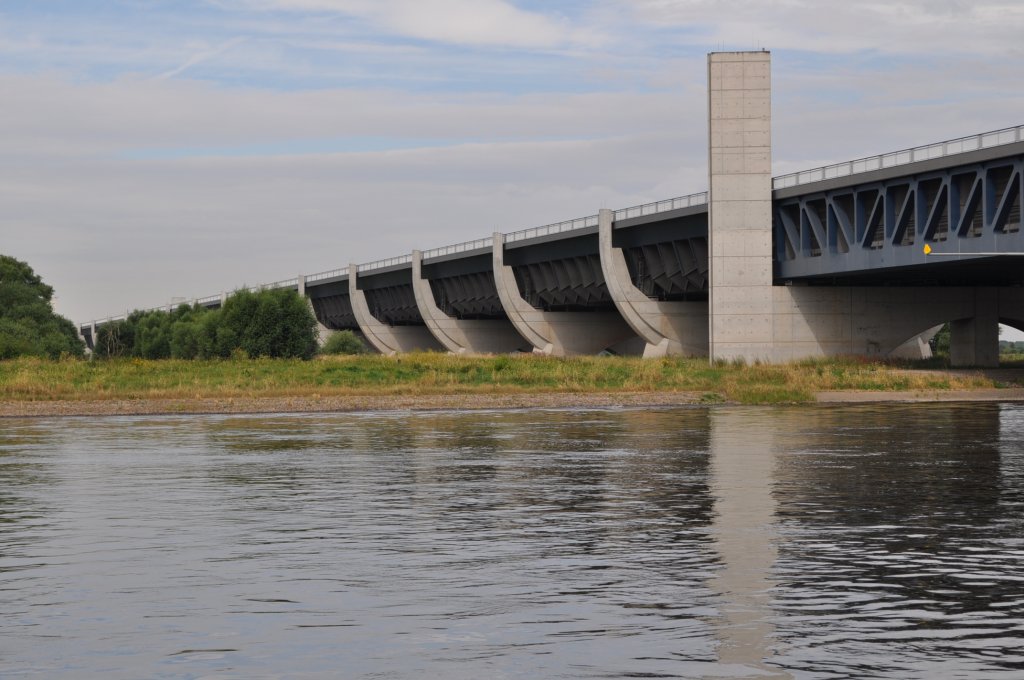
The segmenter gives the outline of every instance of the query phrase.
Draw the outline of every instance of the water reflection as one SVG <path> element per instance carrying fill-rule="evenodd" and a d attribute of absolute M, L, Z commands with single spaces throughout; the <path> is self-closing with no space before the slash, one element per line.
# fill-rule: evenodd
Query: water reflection
<path fill-rule="evenodd" d="M 778 421 L 781 449 L 775 483 L 781 548 L 775 606 L 782 616 L 787 649 L 780 662 L 811 677 L 1019 677 L 1024 659 L 1020 652 L 1021 614 L 1021 532 L 1004 530 L 1009 506 L 1021 493 L 1020 479 L 1008 484 L 1001 466 L 1020 459 L 1021 438 L 1005 438 L 1007 422 L 1018 428 L 1022 412 L 1017 408 L 988 404 L 899 408 L 867 407 L 817 410 L 813 420 L 784 412 Z"/>
<path fill-rule="evenodd" d="M 16 676 L 72 677 L 233 676 L 258 677 L 712 677 L 837 678 L 1016 677 L 1023 667 L 1024 597 L 1020 596 L 1024 550 L 1024 414 L 1018 406 L 947 405 L 932 407 L 743 408 L 338 415 L 6 421 L 0 433 L 0 657 Z"/>
<path fill-rule="evenodd" d="M 775 628 L 771 611 L 776 551 L 772 529 L 775 520 L 776 504 L 771 482 L 775 478 L 777 418 L 774 413 L 761 409 L 733 409 L 715 411 L 711 416 L 712 492 L 715 498 L 714 543 L 721 565 L 709 584 L 720 596 L 720 620 L 715 623 L 715 635 L 719 639 L 718 660 L 729 677 L 790 678 L 794 676 L 769 667 L 773 654 Z"/>

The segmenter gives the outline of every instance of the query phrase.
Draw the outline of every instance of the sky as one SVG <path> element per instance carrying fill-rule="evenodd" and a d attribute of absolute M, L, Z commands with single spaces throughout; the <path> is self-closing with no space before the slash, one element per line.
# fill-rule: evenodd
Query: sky
<path fill-rule="evenodd" d="M 80 323 L 147 308 L 482 237 L 706 190 L 706 54 L 710 51 L 768 48 L 773 62 L 773 172 L 781 174 L 1023 123 L 1024 2 L 1018 0 L 36 0 L 0 0 L 0 252 L 28 262 L 56 291 L 56 311 Z"/>

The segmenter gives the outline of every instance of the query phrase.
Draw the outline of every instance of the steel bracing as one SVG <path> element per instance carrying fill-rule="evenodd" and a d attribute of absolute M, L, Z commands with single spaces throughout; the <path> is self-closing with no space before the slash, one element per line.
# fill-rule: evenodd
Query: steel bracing
<path fill-rule="evenodd" d="M 937 284 L 966 270 L 963 266 L 949 267 L 959 259 L 964 265 L 993 253 L 1007 254 L 1024 252 L 1024 239 L 1021 232 L 1021 206 L 1024 201 L 1024 154 L 1007 157 L 818 191 L 774 201 L 775 279 L 787 280 L 811 277 L 840 278 L 869 271 L 886 279 L 886 270 L 898 279 L 901 268 L 913 268 L 915 279 L 926 278 Z M 1024 278 L 1024 266 L 1002 267 L 996 278 L 1017 277 L 1017 282 Z M 925 254 L 926 243 L 935 255 Z M 939 271 L 938 257 L 944 256 Z M 955 253 L 963 257 L 948 258 Z"/>

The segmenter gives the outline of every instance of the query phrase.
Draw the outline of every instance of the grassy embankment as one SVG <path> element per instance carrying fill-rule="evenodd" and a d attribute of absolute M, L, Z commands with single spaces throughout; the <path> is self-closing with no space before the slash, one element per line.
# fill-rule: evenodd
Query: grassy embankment
<path fill-rule="evenodd" d="M 153 399 L 226 399 L 248 397 L 319 397 L 357 395 L 451 395 L 548 393 L 685 392 L 704 402 L 776 403 L 812 401 L 815 392 L 837 390 L 940 390 L 994 387 L 992 381 L 979 376 L 907 370 L 898 366 L 847 359 L 814 360 L 784 365 L 709 364 L 706 359 L 671 359 L 651 360 L 617 357 L 584 357 L 564 359 L 526 355 L 467 358 L 425 352 L 397 357 L 367 356 L 327 357 L 312 361 L 263 359 L 198 361 L 160 360 L 53 361 L 24 359 L 0 362 L 0 401 L 63 401 Z"/>

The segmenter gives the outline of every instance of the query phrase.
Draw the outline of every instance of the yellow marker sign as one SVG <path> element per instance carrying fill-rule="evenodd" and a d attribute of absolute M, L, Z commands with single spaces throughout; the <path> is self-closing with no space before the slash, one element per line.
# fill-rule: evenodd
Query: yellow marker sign
<path fill-rule="evenodd" d="M 923 251 L 925 255 L 931 254 L 932 250 L 932 249 L 929 244 L 925 244 L 923 248 Z"/>

